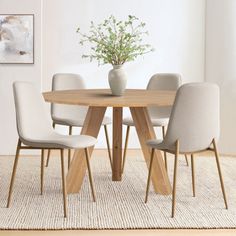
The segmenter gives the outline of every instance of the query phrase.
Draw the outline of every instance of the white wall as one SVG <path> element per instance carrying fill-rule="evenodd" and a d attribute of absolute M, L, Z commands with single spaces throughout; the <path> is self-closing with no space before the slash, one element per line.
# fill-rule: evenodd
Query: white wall
<path fill-rule="evenodd" d="M 236 0 L 207 0 L 206 33 L 206 80 L 212 82 L 218 83 L 221 90 L 221 136 L 219 144 L 220 152 L 227 154 L 236 154 L 236 143 L 235 138 L 236 128 L 235 124 L 236 118 L 236 46 Z"/>
<path fill-rule="evenodd" d="M 98 67 L 96 63 L 90 63 L 80 58 L 85 49 L 80 47 L 78 43 L 79 39 L 75 31 L 79 24 L 84 31 L 88 30 L 90 20 L 99 21 L 112 14 L 122 19 L 129 14 L 133 14 L 139 17 L 147 23 L 148 29 L 150 34 L 148 41 L 156 48 L 155 52 L 126 65 L 126 69 L 129 77 L 128 88 L 142 88 L 146 87 L 147 82 L 151 75 L 157 72 L 177 72 L 183 74 L 183 82 L 200 81 L 204 80 L 204 64 L 205 0 L 133 0 L 119 1 L 101 0 L 97 1 L 93 0 L 62 0 L 58 1 L 54 0 L 0 0 L 0 5 L 1 13 L 24 13 L 35 14 L 35 65 L 6 65 L 0 64 L 0 105 L 1 109 L 0 122 L 0 154 L 14 154 L 17 138 L 12 90 L 12 83 L 16 80 L 32 81 L 40 90 L 42 83 L 43 91 L 51 89 L 51 77 L 56 72 L 73 72 L 82 74 L 86 81 L 88 87 L 108 87 L 107 78 L 108 71 L 111 67 L 109 65 Z M 132 131 L 133 135 L 130 141 L 130 147 L 139 147 L 134 129 Z M 98 147 L 104 147 L 104 136 L 102 132 L 100 137 Z M 43 53 L 43 57 L 41 57 L 41 49 Z M 43 18 L 43 25 L 40 24 Z M 41 43 L 42 34 L 43 38 Z"/>
<path fill-rule="evenodd" d="M 12 92 L 12 82 L 16 80 L 25 80 L 33 82 L 40 90 L 42 82 L 43 90 L 49 90 L 50 88 L 52 74 L 56 72 L 74 72 L 82 74 L 86 80 L 88 87 L 107 87 L 107 74 L 110 66 L 97 67 L 96 63 L 89 63 L 80 58 L 85 49 L 80 47 L 78 36 L 75 31 L 79 24 L 84 31 L 88 30 L 89 20 L 99 21 L 111 14 L 123 18 L 129 14 L 134 14 L 146 22 L 150 33 L 149 42 L 156 48 L 155 52 L 126 65 L 126 69 L 129 75 L 128 88 L 145 87 L 149 78 L 153 73 L 169 71 L 182 73 L 183 77 L 183 82 L 200 81 L 204 79 L 205 1 L 207 2 L 206 35 L 206 61 L 205 72 L 206 80 L 218 83 L 221 88 L 221 130 L 220 151 L 226 153 L 236 154 L 236 146 L 234 141 L 236 113 L 236 69 L 235 65 L 236 57 L 236 0 L 145 0 L 139 1 L 135 0 L 117 1 L 102 0 L 98 1 L 93 0 L 33 0 L 0 0 L 1 13 L 35 13 L 35 65 L 6 65 L 0 64 L 0 105 L 1 109 L 0 122 L 0 154 L 14 154 L 17 137 L 15 122 L 15 116 Z M 131 139 L 130 147 L 138 147 L 136 137 Z M 41 50 L 43 50 L 43 64 L 41 64 Z M 43 27 L 41 23 L 41 14 L 43 14 Z M 41 34 L 43 34 L 43 43 L 41 46 Z M 105 140 L 101 136 L 99 140 Z M 100 142 L 99 146 L 105 145 Z"/>
<path fill-rule="evenodd" d="M 82 31 L 87 32 L 90 20 L 98 22 L 112 14 L 119 18 L 124 19 L 127 15 L 132 14 L 138 17 L 143 21 L 147 23 L 147 27 L 149 34 L 148 41 L 156 48 L 155 52 L 126 65 L 126 70 L 128 74 L 128 88 L 145 88 L 148 81 L 151 75 L 158 72 L 176 72 L 182 74 L 183 78 L 183 82 L 200 81 L 204 81 L 205 33 L 205 0 L 144 0 L 140 1 L 134 0 L 119 1 L 103 0 L 63 0 L 59 1 L 53 0 L 43 0 L 43 90 L 51 90 L 51 76 L 57 72 L 69 72 L 80 73 L 86 81 L 87 87 L 92 88 L 108 88 L 107 73 L 112 68 L 109 65 L 98 67 L 96 62 L 92 63 L 80 58 L 86 49 L 81 47 L 78 43 L 80 38 L 75 32 L 79 25 Z M 139 147 L 135 131 L 131 130 L 129 147 Z M 104 134 L 102 133 L 99 138 L 98 147 L 104 147 Z M 125 115 L 130 114 L 125 110 Z M 110 109 L 107 115 L 111 115 Z M 63 128 L 58 128 L 63 132 Z"/>
<path fill-rule="evenodd" d="M 15 113 L 13 101 L 12 83 L 17 80 L 21 80 L 33 82 L 40 90 L 41 88 L 41 1 L 23 0 L 20 1 L 16 0 L 0 0 L 0 9 L 2 14 L 18 13 L 21 14 L 35 14 L 35 63 L 32 65 L 23 64 L 15 65 L 0 64 L 0 113 L 0 155 L 5 154 L 14 154 L 17 142 L 17 135 L 15 121 Z"/>

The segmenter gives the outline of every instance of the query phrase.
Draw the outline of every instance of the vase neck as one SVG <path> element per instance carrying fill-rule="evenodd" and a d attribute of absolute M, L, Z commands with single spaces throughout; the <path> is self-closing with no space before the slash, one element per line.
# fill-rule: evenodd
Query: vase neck
<path fill-rule="evenodd" d="M 113 69 L 119 69 L 123 67 L 123 65 L 113 65 Z"/>

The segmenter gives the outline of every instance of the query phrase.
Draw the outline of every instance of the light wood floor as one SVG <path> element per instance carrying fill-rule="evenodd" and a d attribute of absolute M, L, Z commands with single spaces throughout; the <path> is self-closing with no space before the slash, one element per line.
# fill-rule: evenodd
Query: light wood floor
<path fill-rule="evenodd" d="M 114 236 L 122 235 L 123 236 L 139 236 L 143 235 L 148 236 L 173 236 L 171 235 L 180 236 L 184 235 L 199 236 L 208 236 L 212 235 L 217 236 L 231 236 L 236 235 L 236 230 L 231 230 L 227 229 L 223 230 L 183 230 L 174 229 L 170 230 L 76 230 L 54 231 L 18 231 L 0 230 L 0 236 L 33 236 L 31 235 L 40 236 L 47 236 L 45 235 L 54 236 L 73 236 L 77 235 L 82 236 L 110 236 L 111 234 Z M 135 155 L 141 155 L 141 150 L 129 150 L 126 157 L 131 157 Z M 93 152 L 93 156 L 96 157 L 96 155 L 107 155 L 107 150 L 96 150 Z M 52 156 L 54 156 L 58 153 L 54 152 L 53 151 Z M 202 154 L 200 155 L 205 155 L 209 156 L 209 153 Z"/>
<path fill-rule="evenodd" d="M 114 230 L 110 231 L 110 230 L 103 231 L 103 230 L 96 231 L 88 230 L 87 231 L 81 230 L 75 230 L 71 231 L 0 231 L 0 235 L 3 236 L 33 236 L 31 235 L 38 236 L 47 236 L 45 235 L 52 236 L 78 236 L 76 235 L 83 236 L 111 236 L 109 235 L 118 236 L 143 236 L 141 235 L 150 236 L 173 236 L 171 235 L 180 236 L 186 235 L 197 236 L 231 236 L 236 235 L 236 230 Z"/>

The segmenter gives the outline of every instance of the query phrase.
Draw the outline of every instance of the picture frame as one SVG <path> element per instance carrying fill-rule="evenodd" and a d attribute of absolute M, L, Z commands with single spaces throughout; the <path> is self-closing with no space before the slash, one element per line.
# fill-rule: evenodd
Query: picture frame
<path fill-rule="evenodd" d="M 34 64 L 34 14 L 0 14 L 0 64 Z"/>

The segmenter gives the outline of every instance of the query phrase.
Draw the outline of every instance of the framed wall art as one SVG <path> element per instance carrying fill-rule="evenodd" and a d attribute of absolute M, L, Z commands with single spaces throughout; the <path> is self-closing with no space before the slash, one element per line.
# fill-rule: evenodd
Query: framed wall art
<path fill-rule="evenodd" d="M 5 64 L 33 64 L 34 62 L 34 14 L 0 14 L 0 63 Z"/>

